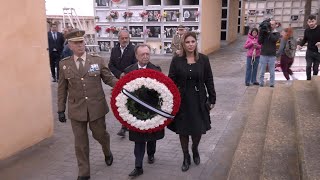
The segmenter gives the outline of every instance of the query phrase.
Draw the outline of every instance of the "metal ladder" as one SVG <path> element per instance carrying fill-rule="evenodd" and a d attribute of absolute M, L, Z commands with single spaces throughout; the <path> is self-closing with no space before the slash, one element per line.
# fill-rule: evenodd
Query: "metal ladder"
<path fill-rule="evenodd" d="M 85 30 L 84 26 L 82 25 L 81 21 L 80 21 L 75 9 L 73 8 L 63 8 L 63 27 L 64 29 L 66 25 L 66 21 L 69 21 L 72 27 L 72 28 L 77 28 L 81 30 Z M 87 51 L 91 53 L 95 53 L 98 52 L 99 48 L 98 47 L 100 46 L 96 45 L 95 46 L 94 36 L 93 38 L 92 34 L 86 34 L 85 37 L 85 43 Z M 76 27 L 75 26 L 74 24 L 76 24 Z"/>

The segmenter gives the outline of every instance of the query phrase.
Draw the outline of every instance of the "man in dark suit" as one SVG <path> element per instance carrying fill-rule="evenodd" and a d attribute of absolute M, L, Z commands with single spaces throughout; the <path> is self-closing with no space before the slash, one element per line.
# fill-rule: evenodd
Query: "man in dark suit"
<path fill-rule="evenodd" d="M 124 69 L 133 64 L 137 62 L 135 55 L 134 48 L 134 46 L 130 43 L 129 32 L 126 30 L 121 30 L 118 34 L 119 44 L 113 48 L 112 47 L 110 59 L 108 66 L 109 68 L 116 78 L 120 79 L 125 73 L 124 74 Z M 127 129 L 123 126 L 122 127 L 117 134 L 122 137 L 124 137 Z"/>
<path fill-rule="evenodd" d="M 132 131 L 129 130 L 129 140 L 135 142 L 134 152 L 135 158 L 135 168 L 129 175 L 129 176 L 134 177 L 138 176 L 142 174 L 143 174 L 143 169 L 142 167 L 143 163 L 143 159 L 145 152 L 145 147 L 147 143 L 148 164 L 149 163 L 150 164 L 154 163 L 154 156 L 156 149 L 156 140 L 162 139 L 164 136 L 164 130 L 159 131 L 154 133 L 140 133 Z M 126 73 L 136 70 L 149 68 L 147 69 L 153 69 L 161 72 L 161 68 L 151 63 L 150 62 L 150 54 L 151 48 L 149 45 L 145 44 L 138 44 L 135 48 L 135 55 L 138 61 L 138 62 L 128 67 L 123 71 Z"/>
<path fill-rule="evenodd" d="M 58 77 L 59 73 L 59 66 L 58 68 L 59 61 L 61 57 L 61 54 L 63 50 L 64 44 L 64 38 L 62 33 L 58 32 L 57 31 L 57 25 L 53 23 L 52 25 L 51 23 L 51 31 L 48 32 L 48 44 L 49 48 L 48 49 L 49 51 L 50 67 L 53 80 L 53 82 L 57 82 Z M 55 71 L 56 65 L 57 67 L 57 77 Z"/>
<path fill-rule="evenodd" d="M 79 169 L 78 180 L 86 180 L 90 179 L 89 149 L 88 124 L 94 138 L 101 144 L 107 166 L 111 165 L 113 161 L 113 156 L 110 149 L 110 135 L 106 130 L 105 115 L 109 110 L 102 85 L 101 80 L 106 84 L 113 87 L 117 81 L 108 68 L 105 60 L 96 55 L 90 55 L 85 52 L 84 31 L 75 30 L 66 35 L 70 48 L 74 54 L 62 60 L 59 65 L 61 69 L 60 74 L 60 78 L 58 84 L 58 113 L 60 122 L 65 123 L 66 121 L 65 112 L 66 106 L 66 102 L 68 102 L 68 116 L 71 120 L 71 125 L 75 139 L 75 150 Z"/>

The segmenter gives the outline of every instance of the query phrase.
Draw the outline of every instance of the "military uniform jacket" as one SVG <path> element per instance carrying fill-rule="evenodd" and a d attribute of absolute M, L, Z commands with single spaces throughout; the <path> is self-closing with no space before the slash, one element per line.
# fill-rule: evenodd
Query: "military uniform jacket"
<path fill-rule="evenodd" d="M 79 71 L 74 60 L 74 56 L 68 57 L 59 62 L 60 70 L 58 88 L 58 112 L 64 112 L 66 108 L 66 102 L 68 99 L 68 117 L 73 120 L 82 121 L 88 121 L 87 117 L 89 112 L 89 120 L 92 121 L 102 117 L 110 111 L 106 102 L 105 95 L 102 86 L 101 80 L 106 84 L 112 87 L 114 86 L 117 80 L 110 72 L 104 59 L 100 57 L 87 54 L 85 63 L 84 68 L 84 73 L 81 75 Z"/>
<path fill-rule="evenodd" d="M 176 51 L 181 49 L 180 45 L 181 39 L 179 35 L 174 35 L 172 42 L 172 47 L 171 45 L 173 55 L 176 56 L 176 54 L 177 56 Z"/>

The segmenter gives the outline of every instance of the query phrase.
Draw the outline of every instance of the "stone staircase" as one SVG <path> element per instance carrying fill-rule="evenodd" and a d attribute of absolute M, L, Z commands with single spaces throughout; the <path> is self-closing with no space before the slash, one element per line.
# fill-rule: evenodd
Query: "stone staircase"
<path fill-rule="evenodd" d="M 253 102 L 251 108 L 248 112 L 247 121 L 244 127 L 242 135 L 239 141 L 226 179 L 231 180 L 313 180 L 320 179 L 320 76 L 313 77 L 312 81 L 294 81 L 292 85 L 278 84 L 274 88 L 264 87 L 259 89 Z"/>

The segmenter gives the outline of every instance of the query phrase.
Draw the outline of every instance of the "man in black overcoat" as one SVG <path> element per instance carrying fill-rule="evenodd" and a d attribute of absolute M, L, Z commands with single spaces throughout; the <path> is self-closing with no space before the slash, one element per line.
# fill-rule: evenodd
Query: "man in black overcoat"
<path fill-rule="evenodd" d="M 135 168 L 129 175 L 129 176 L 134 177 L 138 176 L 142 174 L 143 174 L 143 160 L 145 152 L 145 147 L 147 144 L 148 163 L 150 164 L 154 163 L 154 156 L 156 149 L 156 140 L 162 139 L 164 136 L 164 130 L 159 131 L 154 133 L 141 133 L 129 130 L 129 140 L 135 142 L 134 152 L 135 156 Z M 149 45 L 145 44 L 138 44 L 135 48 L 135 55 L 138 61 L 138 62 L 132 65 L 125 69 L 124 73 L 128 73 L 132 71 L 142 69 L 147 69 L 145 68 L 156 70 L 161 72 L 161 68 L 160 67 L 155 65 L 150 62 L 150 53 L 151 49 Z"/>

